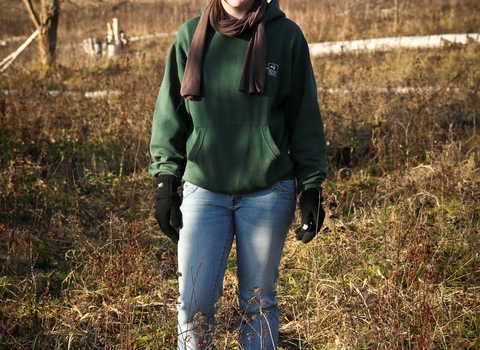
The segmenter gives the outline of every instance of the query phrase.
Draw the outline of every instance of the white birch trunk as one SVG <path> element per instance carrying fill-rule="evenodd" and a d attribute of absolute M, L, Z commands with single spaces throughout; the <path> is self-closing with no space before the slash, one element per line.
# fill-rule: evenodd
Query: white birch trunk
<path fill-rule="evenodd" d="M 316 56 L 330 54 L 334 54 L 357 51 L 386 51 L 394 49 L 405 48 L 417 49 L 426 48 L 436 48 L 446 46 L 464 45 L 473 42 L 480 43 L 480 33 L 471 33 L 469 34 L 448 34 L 412 37 L 414 36 L 398 37 L 393 37 L 359 40 L 335 42 L 331 42 L 315 43 L 309 44 L 311 55 Z"/>

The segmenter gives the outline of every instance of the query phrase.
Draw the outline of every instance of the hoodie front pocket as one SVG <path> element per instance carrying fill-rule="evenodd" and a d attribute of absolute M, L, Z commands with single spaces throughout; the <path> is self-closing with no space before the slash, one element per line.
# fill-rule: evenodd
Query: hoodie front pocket
<path fill-rule="evenodd" d="M 199 153 L 203 143 L 205 135 L 205 129 L 206 128 L 202 127 L 195 130 L 194 131 L 190 136 L 187 141 L 187 158 L 188 162 L 187 164 L 187 168 L 192 166 L 194 165 Z"/>
<path fill-rule="evenodd" d="M 283 176 L 290 171 L 293 166 L 286 159 L 288 155 L 284 156 L 275 142 L 271 134 L 268 126 L 260 125 L 251 125 L 247 126 L 234 126 L 230 127 L 220 126 L 213 126 L 200 128 L 192 133 L 187 150 L 187 157 L 188 161 L 185 175 L 185 179 L 196 183 L 212 191 L 224 192 L 245 193 L 266 188 L 275 180 Z"/>
<path fill-rule="evenodd" d="M 268 127 L 266 126 L 262 126 L 264 127 L 260 127 L 261 133 L 265 142 L 266 145 L 275 159 L 277 159 L 281 157 L 281 153 L 272 136 Z"/>

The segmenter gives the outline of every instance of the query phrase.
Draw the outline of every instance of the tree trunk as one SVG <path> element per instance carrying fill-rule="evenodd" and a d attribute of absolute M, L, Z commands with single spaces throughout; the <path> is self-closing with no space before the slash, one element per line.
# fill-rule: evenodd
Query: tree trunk
<path fill-rule="evenodd" d="M 40 34 L 39 39 L 39 51 L 41 64 L 50 66 L 55 63 L 55 56 L 59 15 L 59 0 L 41 0 L 39 24 L 40 28 L 39 29 Z"/>

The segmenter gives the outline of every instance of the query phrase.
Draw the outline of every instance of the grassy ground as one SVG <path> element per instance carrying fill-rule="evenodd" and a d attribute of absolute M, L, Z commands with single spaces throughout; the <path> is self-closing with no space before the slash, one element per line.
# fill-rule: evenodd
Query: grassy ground
<path fill-rule="evenodd" d="M 176 249 L 160 232 L 152 216 L 154 197 L 147 168 L 151 117 L 171 38 L 131 43 L 128 53 L 113 61 L 89 61 L 79 48 L 70 46 L 90 36 L 103 36 L 105 22 L 117 15 L 128 36 L 175 31 L 183 20 L 197 14 L 204 1 L 115 2 L 73 1 L 63 3 L 59 37 L 58 68 L 49 70 L 34 66 L 35 48 L 34 44 L 0 77 L 0 89 L 14 92 L 0 95 L 0 349 L 175 349 Z M 278 288 L 281 314 L 280 346 L 285 349 L 480 349 L 480 237 L 480 47 L 473 44 L 432 50 L 414 50 L 339 55 L 313 58 L 329 146 L 328 180 L 325 185 L 327 218 L 320 236 L 307 246 L 288 236 Z M 351 1 L 281 0 L 281 5 L 290 17 L 299 23 L 310 42 L 404 35 L 480 32 L 479 5 L 467 0 L 409 1 L 390 1 Z M 237 315 L 234 253 L 232 253 L 218 316 L 217 348 L 234 350 Z M 33 28 L 20 2 L 1 0 L 0 38 L 30 34 Z M 49 90 L 85 92 L 104 89 L 119 92 L 106 98 L 91 99 L 80 94 L 48 95 Z M 378 87 L 411 87 L 406 93 L 383 92 Z M 2 58 L 14 50 L 18 42 L 0 48 Z M 328 88 L 351 91 L 347 93 L 329 93 Z"/>

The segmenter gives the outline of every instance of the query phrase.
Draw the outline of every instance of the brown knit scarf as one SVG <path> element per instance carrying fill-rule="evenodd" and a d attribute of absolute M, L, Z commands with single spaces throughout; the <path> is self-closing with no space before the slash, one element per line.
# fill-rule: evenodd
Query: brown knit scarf
<path fill-rule="evenodd" d="M 198 100 L 200 95 L 201 77 L 204 48 L 208 27 L 211 26 L 215 30 L 226 36 L 233 37 L 253 28 L 253 32 L 247 48 L 243 63 L 239 91 L 251 94 L 256 93 L 263 93 L 266 73 L 266 58 L 265 15 L 267 4 L 267 0 L 255 0 L 251 10 L 242 19 L 229 19 L 219 0 L 211 0 L 205 8 L 197 27 L 192 40 L 189 51 L 180 93 L 182 97 L 191 100 Z"/>

